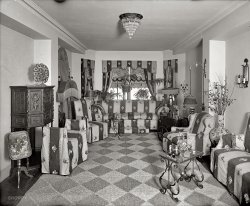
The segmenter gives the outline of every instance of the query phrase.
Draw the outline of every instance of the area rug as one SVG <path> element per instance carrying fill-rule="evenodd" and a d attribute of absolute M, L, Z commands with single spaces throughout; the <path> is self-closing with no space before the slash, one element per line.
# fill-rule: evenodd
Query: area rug
<path fill-rule="evenodd" d="M 160 189 L 159 178 L 165 167 L 164 163 L 160 159 L 159 154 L 162 154 L 162 147 L 155 133 L 139 135 L 134 134 L 130 135 L 122 135 L 119 139 L 116 135 L 106 139 L 89 145 L 89 149 L 88 160 L 79 165 L 70 176 L 61 176 L 44 174 L 39 179 L 27 192 L 18 204 L 19 206 L 40 205 L 84 205 L 88 206 L 123 205 L 133 206 L 140 205 L 154 205 L 158 206 L 169 205 L 187 206 L 192 205 L 207 206 L 211 205 L 216 206 L 238 205 L 238 203 L 232 198 L 224 187 L 199 163 L 205 177 L 203 184 L 204 188 L 200 189 L 192 182 L 180 181 L 180 192 L 178 196 L 179 202 L 172 200 L 168 193 L 163 194 L 158 190 Z"/>

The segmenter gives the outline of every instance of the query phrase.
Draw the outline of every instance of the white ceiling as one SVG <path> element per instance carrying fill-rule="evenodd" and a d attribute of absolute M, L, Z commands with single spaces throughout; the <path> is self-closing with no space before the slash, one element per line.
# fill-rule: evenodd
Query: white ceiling
<path fill-rule="evenodd" d="M 58 3 L 53 0 L 32 0 L 41 8 L 64 27 L 84 44 L 88 49 L 99 50 L 145 51 L 159 51 L 173 49 L 183 41 L 197 32 L 201 32 L 206 28 L 221 19 L 227 13 L 231 12 L 240 5 L 240 1 L 212 0 L 192 0 L 140 0 L 136 1 L 110 0 L 67 0 L 62 3 Z M 135 12 L 143 15 L 142 22 L 133 39 L 129 39 L 119 22 L 119 15 L 127 12 Z"/>

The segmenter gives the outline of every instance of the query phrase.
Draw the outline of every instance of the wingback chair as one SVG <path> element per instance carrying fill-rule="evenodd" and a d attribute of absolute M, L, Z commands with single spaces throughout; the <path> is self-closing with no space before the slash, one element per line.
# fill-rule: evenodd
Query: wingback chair
<path fill-rule="evenodd" d="M 190 145 L 193 150 L 202 151 L 204 156 L 210 154 L 211 140 L 210 142 L 209 134 L 211 130 L 215 127 L 215 118 L 206 112 L 200 112 L 202 113 L 198 113 L 190 114 L 189 119 L 189 126 L 187 127 L 173 127 L 171 128 L 171 132 L 164 133 L 163 138 L 163 150 L 166 151 L 168 150 L 170 144 L 177 144 L 178 141 L 181 135 L 183 134 L 187 136 L 187 143 Z"/>

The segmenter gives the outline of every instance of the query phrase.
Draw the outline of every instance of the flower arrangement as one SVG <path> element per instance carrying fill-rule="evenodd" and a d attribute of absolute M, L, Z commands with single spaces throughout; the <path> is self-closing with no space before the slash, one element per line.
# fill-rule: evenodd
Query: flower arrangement
<path fill-rule="evenodd" d="M 226 110 L 236 99 L 231 98 L 232 96 L 233 90 L 230 95 L 229 92 L 229 90 L 227 86 L 227 82 L 225 79 L 225 84 L 223 84 L 220 82 L 212 82 L 214 83 L 210 84 L 209 93 L 209 108 L 217 114 L 220 115 L 224 115 L 224 114 Z"/>

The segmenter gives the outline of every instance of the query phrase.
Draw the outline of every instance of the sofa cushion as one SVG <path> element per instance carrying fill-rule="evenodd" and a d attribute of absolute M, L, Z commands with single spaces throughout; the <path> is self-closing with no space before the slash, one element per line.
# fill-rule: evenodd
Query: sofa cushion
<path fill-rule="evenodd" d="M 230 133 L 226 134 L 224 134 L 220 135 L 220 139 L 216 147 L 217 149 L 228 148 L 228 149 L 230 148 L 242 150 L 245 150 L 244 143 L 244 137 L 246 137 L 242 134 L 237 135 Z"/>

